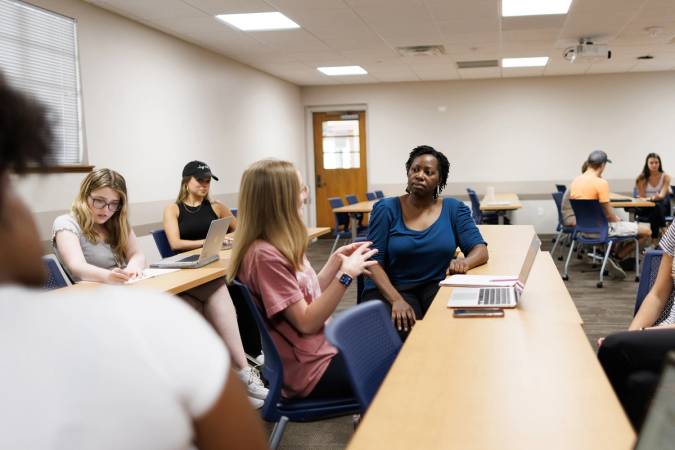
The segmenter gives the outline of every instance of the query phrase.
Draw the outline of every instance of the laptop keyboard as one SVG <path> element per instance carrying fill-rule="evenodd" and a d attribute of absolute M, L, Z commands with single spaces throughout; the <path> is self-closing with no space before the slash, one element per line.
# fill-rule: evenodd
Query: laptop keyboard
<path fill-rule="evenodd" d="M 510 288 L 481 288 L 479 291 L 478 305 L 493 305 L 497 306 L 502 305 L 509 304 L 509 292 Z"/>
<path fill-rule="evenodd" d="M 198 255 L 192 255 L 181 259 L 176 262 L 191 262 L 198 261 L 200 255 L 196 254 Z"/>

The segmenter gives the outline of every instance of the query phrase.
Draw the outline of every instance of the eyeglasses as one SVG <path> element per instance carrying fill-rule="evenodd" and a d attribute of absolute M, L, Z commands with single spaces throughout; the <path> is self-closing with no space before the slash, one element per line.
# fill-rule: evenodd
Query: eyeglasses
<path fill-rule="evenodd" d="M 118 211 L 121 207 L 121 203 L 119 201 L 115 201 L 108 203 L 103 199 L 90 196 L 91 201 L 94 208 L 98 209 L 102 209 L 106 206 L 110 212 L 114 212 Z"/>

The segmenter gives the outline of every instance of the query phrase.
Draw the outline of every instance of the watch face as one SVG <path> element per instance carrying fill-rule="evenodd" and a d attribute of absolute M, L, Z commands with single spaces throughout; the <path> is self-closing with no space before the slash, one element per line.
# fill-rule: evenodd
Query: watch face
<path fill-rule="evenodd" d="M 344 273 L 340 276 L 339 281 L 340 283 L 348 287 L 352 282 L 353 278 L 349 275 L 345 273 Z"/>

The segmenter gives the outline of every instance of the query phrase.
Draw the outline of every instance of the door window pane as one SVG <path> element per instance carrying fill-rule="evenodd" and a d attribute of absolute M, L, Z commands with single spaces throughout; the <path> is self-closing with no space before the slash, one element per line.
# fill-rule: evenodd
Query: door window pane
<path fill-rule="evenodd" d="M 324 169 L 345 169 L 360 168 L 360 153 L 359 120 L 341 120 L 339 121 L 326 121 L 322 123 L 323 149 L 323 165 Z"/>

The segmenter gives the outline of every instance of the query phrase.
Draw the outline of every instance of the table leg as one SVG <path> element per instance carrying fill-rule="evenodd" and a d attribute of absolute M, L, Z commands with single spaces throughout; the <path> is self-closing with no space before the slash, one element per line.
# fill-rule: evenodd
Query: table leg
<path fill-rule="evenodd" d="M 353 241 L 357 238 L 358 232 L 358 219 L 355 214 L 351 214 L 349 215 L 350 219 L 350 226 L 352 237 L 352 241 Z"/>

